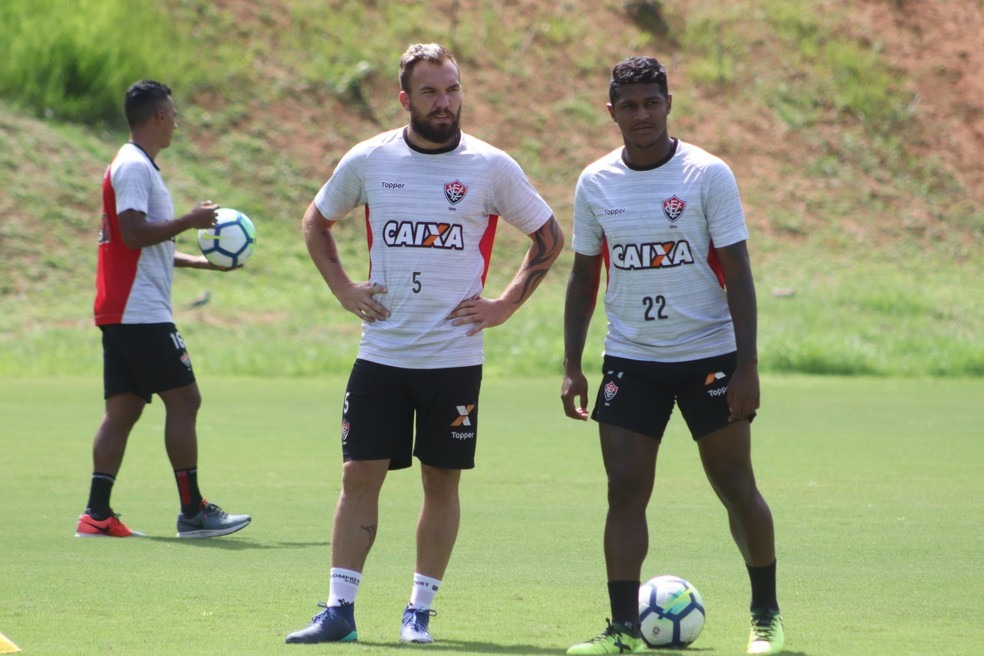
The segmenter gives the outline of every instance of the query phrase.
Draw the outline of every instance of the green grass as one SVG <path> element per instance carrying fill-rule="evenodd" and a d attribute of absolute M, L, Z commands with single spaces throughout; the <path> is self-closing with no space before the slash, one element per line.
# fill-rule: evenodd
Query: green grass
<path fill-rule="evenodd" d="M 984 377 L 984 309 L 958 265 L 942 263 L 938 269 L 895 267 L 888 261 L 846 262 L 842 256 L 805 257 L 799 262 L 780 261 L 771 252 L 758 252 L 752 245 L 759 295 L 759 351 L 762 371 L 843 375 Z M 187 341 L 194 363 L 205 374 L 264 376 L 314 376 L 347 371 L 356 353 L 360 331 L 359 321 L 340 307 L 308 260 L 295 225 L 270 224 L 258 218 L 259 241 L 254 255 L 244 270 L 226 274 L 180 270 L 175 275 L 174 303 L 176 323 Z M 52 280 L 42 296 L 18 294 L 0 295 L 0 371 L 11 376 L 100 374 L 99 333 L 91 324 L 93 262 L 87 260 L 78 278 Z M 507 376 L 560 373 L 563 357 L 562 328 L 564 291 L 570 255 L 567 251 L 532 299 L 505 325 L 485 332 L 489 374 Z M 497 246 L 487 293 L 499 294 L 526 246 L 506 227 Z M 345 260 L 353 277 L 364 274 L 365 261 L 362 228 L 354 223 L 338 229 L 346 247 Z M 590 358 L 600 354 L 606 323 L 599 306 L 585 354 Z M 212 300 L 204 308 L 188 309 L 189 303 L 207 288 Z M 194 246 L 186 234 L 178 243 L 190 253 Z"/>
<path fill-rule="evenodd" d="M 62 120 L 122 125 L 122 90 L 140 78 L 167 78 L 175 82 L 190 83 L 195 77 L 186 73 L 192 60 L 185 35 L 175 28 L 155 2 L 107 2 L 103 0 L 10 0 L 0 5 L 0 96 L 17 99 L 24 108 L 37 115 Z M 163 54 L 161 44 L 168 44 Z"/>
<path fill-rule="evenodd" d="M 0 384 L 3 496 L 9 522 L 0 534 L 0 630 L 30 654 L 272 654 L 298 651 L 282 644 L 284 634 L 305 624 L 327 592 L 330 520 L 339 485 L 338 422 L 344 379 L 270 380 L 210 377 L 202 380 L 201 481 L 205 493 L 231 511 L 252 513 L 253 525 L 229 538 L 192 542 L 173 539 L 177 492 L 161 445 L 162 409 L 158 400 L 147 410 L 130 442 L 113 503 L 128 524 L 153 536 L 144 540 L 77 540 L 70 536 L 88 490 L 91 436 L 102 413 L 98 378 L 4 378 Z M 768 376 L 763 381 L 765 405 L 754 425 L 756 473 L 777 521 L 780 590 L 789 654 L 891 656 L 978 653 L 984 630 L 979 623 L 984 586 L 980 557 L 984 509 L 977 401 L 984 392 L 982 381 Z M 440 653 L 560 654 L 568 645 L 599 632 L 608 613 L 601 546 L 605 486 L 594 425 L 565 420 L 558 401 L 559 378 L 485 381 L 478 468 L 463 477 L 463 529 L 435 608 L 441 613 L 432 623 Z M 681 421 L 675 418 L 664 444 L 650 516 L 651 548 L 644 572 L 681 574 L 699 586 L 709 610 L 706 628 L 691 652 L 710 655 L 741 654 L 746 633 L 747 576 Z M 379 537 L 370 557 L 359 599 L 360 644 L 306 651 L 384 654 L 407 650 L 396 643 L 399 615 L 408 595 L 413 564 L 413 529 L 419 504 L 419 469 L 391 474 L 383 493 Z"/>

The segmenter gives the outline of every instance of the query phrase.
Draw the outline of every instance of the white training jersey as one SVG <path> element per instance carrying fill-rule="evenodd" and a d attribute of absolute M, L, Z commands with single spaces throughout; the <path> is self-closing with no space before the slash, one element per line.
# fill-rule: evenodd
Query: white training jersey
<path fill-rule="evenodd" d="M 736 348 L 733 326 L 724 287 L 724 278 L 714 249 L 747 240 L 748 234 L 737 185 L 732 171 L 722 160 L 693 145 L 678 141 L 675 152 L 667 162 L 645 170 L 632 169 L 622 160 L 622 147 L 586 167 L 578 181 L 575 194 L 573 250 L 586 256 L 604 254 L 608 281 L 604 301 L 609 324 L 604 349 L 607 355 L 645 361 L 670 362 L 689 361 L 731 352 Z"/>
<path fill-rule="evenodd" d="M 173 239 L 139 249 L 130 249 L 123 241 L 119 226 L 119 214 L 128 210 L 142 212 L 150 222 L 171 221 L 174 215 L 172 199 L 156 165 L 140 147 L 132 143 L 122 145 L 106 172 L 103 181 L 103 208 L 102 227 L 99 240 L 97 272 L 97 292 L 94 308 L 96 325 L 123 323 L 127 324 L 168 323 L 173 322 L 171 300 L 175 243 Z"/>
<path fill-rule="evenodd" d="M 535 190 L 518 164 L 507 153 L 464 133 L 456 147 L 436 152 L 414 150 L 404 138 L 404 129 L 391 130 L 355 146 L 344 156 L 314 201 L 322 216 L 335 221 L 343 219 L 352 209 L 365 205 L 370 262 L 369 281 L 385 286 L 389 292 L 374 297 L 392 313 L 388 319 L 372 323 L 364 322 L 358 358 L 392 366 L 426 369 L 477 365 L 483 363 L 482 334 L 465 335 L 474 325 L 453 326 L 447 315 L 462 301 L 478 296 L 483 290 L 499 216 L 526 234 L 536 232 L 552 215 L 551 209 Z"/>

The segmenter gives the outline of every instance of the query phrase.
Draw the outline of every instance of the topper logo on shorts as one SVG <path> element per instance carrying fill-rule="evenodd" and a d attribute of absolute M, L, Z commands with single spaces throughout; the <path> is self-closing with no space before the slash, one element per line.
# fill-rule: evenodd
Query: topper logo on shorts
<path fill-rule="evenodd" d="M 610 402 L 615 396 L 617 393 L 619 388 L 613 381 L 609 381 L 604 387 L 603 391 L 605 399 Z"/>
<path fill-rule="evenodd" d="M 455 407 L 460 416 L 451 423 L 451 427 L 467 426 L 471 426 L 470 415 L 476 404 L 470 404 L 468 405 L 461 405 Z"/>
<path fill-rule="evenodd" d="M 707 374 L 705 381 L 705 388 L 720 381 L 726 378 L 726 374 L 722 371 Z M 726 394 L 728 388 L 726 384 L 722 387 L 719 387 L 708 389 L 707 392 L 710 397 L 718 397 Z"/>
<path fill-rule="evenodd" d="M 463 250 L 463 227 L 457 224 L 405 221 L 388 221 L 383 228 L 383 238 L 387 246 L 396 247 L 410 247 Z"/>
<path fill-rule="evenodd" d="M 686 206 L 686 202 L 674 195 L 671 198 L 663 200 L 662 205 L 663 212 L 666 217 L 671 223 L 675 223 L 680 217 L 685 210 Z"/>
<path fill-rule="evenodd" d="M 467 194 L 468 188 L 458 180 L 444 184 L 444 193 L 447 200 L 453 205 L 459 203 L 465 196 Z"/>
<path fill-rule="evenodd" d="M 725 378 L 726 374 L 720 371 L 715 373 L 709 373 L 706 377 L 705 382 L 705 386 L 709 386 L 716 381 Z"/>
<path fill-rule="evenodd" d="M 671 241 L 665 242 L 634 244 L 616 244 L 611 247 L 613 265 L 618 269 L 627 270 L 643 270 L 675 267 L 695 262 L 689 243 L 685 239 L 677 242 Z"/>

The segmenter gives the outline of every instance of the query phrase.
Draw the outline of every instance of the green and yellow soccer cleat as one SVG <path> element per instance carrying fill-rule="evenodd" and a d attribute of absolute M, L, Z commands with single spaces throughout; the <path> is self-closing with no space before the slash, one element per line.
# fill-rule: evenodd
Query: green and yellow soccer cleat
<path fill-rule="evenodd" d="M 567 655 L 616 654 L 640 652 L 645 651 L 645 645 L 640 634 L 633 635 L 618 623 L 614 624 L 609 621 L 605 631 L 589 641 L 574 645 L 567 650 Z"/>
<path fill-rule="evenodd" d="M 778 654 L 783 650 L 784 642 L 784 632 L 782 620 L 778 611 L 771 610 L 754 611 L 752 615 L 750 632 L 747 650 L 747 654 L 753 655 Z"/>

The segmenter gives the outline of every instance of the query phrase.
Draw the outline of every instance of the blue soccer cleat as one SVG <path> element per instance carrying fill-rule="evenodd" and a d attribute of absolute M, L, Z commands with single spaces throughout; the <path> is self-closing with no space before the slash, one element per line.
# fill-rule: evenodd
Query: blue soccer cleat
<path fill-rule="evenodd" d="M 329 642 L 352 642 L 357 641 L 357 634 L 354 616 L 354 603 L 328 607 L 323 603 L 318 603 L 326 609 L 314 616 L 309 626 L 288 635 L 285 640 L 286 643 L 294 643 L 309 644 Z"/>

